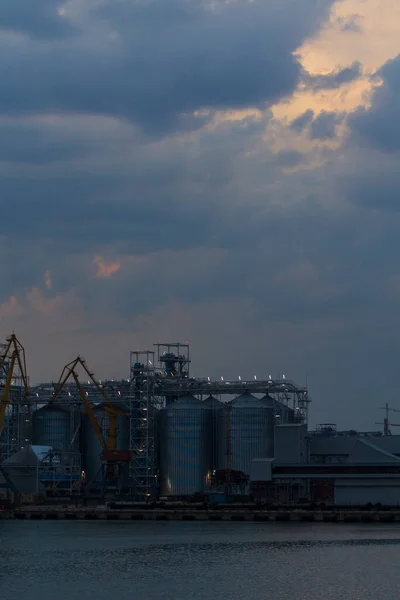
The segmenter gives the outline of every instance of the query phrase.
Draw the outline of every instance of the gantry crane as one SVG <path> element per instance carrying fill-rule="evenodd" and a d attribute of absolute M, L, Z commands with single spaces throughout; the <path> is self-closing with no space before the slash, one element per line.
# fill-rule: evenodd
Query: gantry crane
<path fill-rule="evenodd" d="M 122 463 L 130 462 L 131 457 L 130 452 L 125 449 L 117 449 L 117 416 L 123 416 L 128 417 L 128 414 L 118 409 L 112 404 L 104 390 L 95 378 L 93 373 L 89 370 L 84 359 L 79 356 L 77 358 L 66 365 L 63 370 L 50 401 L 50 405 L 54 405 L 53 404 L 71 375 L 78 389 L 79 395 L 88 415 L 91 425 L 102 448 L 102 452 L 101 457 L 103 465 L 102 473 L 103 477 L 103 494 L 108 487 L 114 486 L 120 480 L 121 472 L 120 468 Z M 104 401 L 103 409 L 108 413 L 108 427 L 105 438 L 101 425 L 97 420 L 95 414 L 86 394 L 79 380 L 78 375 L 76 370 L 78 366 L 82 367 L 100 394 Z"/>
<path fill-rule="evenodd" d="M 3 429 L 5 419 L 6 411 L 10 401 L 10 391 L 13 380 L 15 377 L 14 370 L 17 365 L 19 369 L 22 380 L 25 396 L 29 396 L 29 390 L 26 366 L 25 352 L 24 348 L 17 338 L 15 334 L 13 334 L 7 338 L 5 346 L 0 356 L 0 374 L 2 371 L 5 375 L 5 381 L 1 396 L 0 405 L 0 436 Z"/>

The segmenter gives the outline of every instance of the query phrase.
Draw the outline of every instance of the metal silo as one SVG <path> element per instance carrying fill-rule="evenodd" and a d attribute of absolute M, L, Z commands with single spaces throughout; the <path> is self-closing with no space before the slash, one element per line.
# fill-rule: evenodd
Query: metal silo
<path fill-rule="evenodd" d="M 160 489 L 161 495 L 170 496 L 180 496 L 191 495 L 197 492 L 203 492 L 205 488 L 208 469 L 207 460 L 207 420 L 210 415 L 210 409 L 203 407 L 203 403 L 191 395 L 187 395 L 180 398 L 160 411 Z"/>
<path fill-rule="evenodd" d="M 71 412 L 60 407 L 47 405 L 40 409 L 34 411 L 32 421 L 32 440 L 34 445 L 51 446 L 54 451 L 68 452 L 70 449 L 70 445 L 73 434 L 71 430 Z"/>
<path fill-rule="evenodd" d="M 217 469 L 218 461 L 218 416 L 219 412 L 223 406 L 223 403 L 211 395 L 203 401 L 202 406 L 207 409 L 207 421 L 206 440 L 205 449 L 207 453 L 207 464 L 210 475 Z"/>
<path fill-rule="evenodd" d="M 282 403 L 268 394 L 262 398 L 262 401 L 269 407 L 274 409 L 275 415 L 275 425 L 294 423 L 294 410 L 286 404 Z"/>
<path fill-rule="evenodd" d="M 218 414 L 218 469 L 224 469 L 228 467 L 227 457 L 228 445 L 230 445 L 231 463 L 231 468 L 249 475 L 251 460 L 257 458 L 272 458 L 274 454 L 274 408 L 268 406 L 261 400 L 248 393 L 244 393 L 225 405 Z"/>
<path fill-rule="evenodd" d="M 102 480 L 102 462 L 101 457 L 103 450 L 102 446 L 94 430 L 87 414 L 83 417 L 82 460 L 87 482 L 90 488 L 100 487 Z M 122 415 L 117 415 L 117 449 L 122 449 L 127 450 L 129 447 L 129 418 Z M 101 426 L 104 438 L 107 440 L 107 431 L 109 424 L 109 416 L 106 410 L 104 410 L 104 404 L 100 404 L 92 408 L 97 421 Z M 127 410 L 116 406 L 115 407 L 122 411 Z"/>

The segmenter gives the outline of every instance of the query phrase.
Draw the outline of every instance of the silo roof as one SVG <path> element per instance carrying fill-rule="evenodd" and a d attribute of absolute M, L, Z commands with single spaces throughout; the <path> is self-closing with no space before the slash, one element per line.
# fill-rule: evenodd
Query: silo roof
<path fill-rule="evenodd" d="M 203 406 L 207 408 L 218 408 L 222 407 L 224 403 L 223 403 L 216 398 L 214 396 L 210 395 L 202 402 L 202 406 Z"/>
<path fill-rule="evenodd" d="M 260 400 L 263 402 L 268 405 L 275 407 L 277 409 L 284 409 L 291 410 L 293 411 L 292 407 L 289 406 L 267 394 Z"/>
<path fill-rule="evenodd" d="M 36 413 L 40 411 L 41 412 L 63 412 L 67 413 L 68 409 L 57 405 L 48 403 L 36 411 L 34 412 Z"/>
<path fill-rule="evenodd" d="M 259 399 L 249 393 L 243 393 L 232 400 L 231 405 L 236 408 L 265 408 L 265 404 Z"/>
<path fill-rule="evenodd" d="M 166 408 L 169 410 L 174 409 L 179 410 L 185 407 L 196 408 L 202 408 L 202 402 L 193 395 L 189 394 L 182 396 L 170 404 Z"/>

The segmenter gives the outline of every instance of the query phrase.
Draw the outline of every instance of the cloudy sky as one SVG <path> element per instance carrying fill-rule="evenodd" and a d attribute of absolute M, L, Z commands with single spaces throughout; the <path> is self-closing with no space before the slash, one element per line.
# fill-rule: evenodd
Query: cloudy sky
<path fill-rule="evenodd" d="M 26 347 L 31 381 L 56 379 L 64 363 L 81 353 L 99 377 L 128 377 L 129 350 L 150 346 L 157 341 L 191 341 L 193 375 L 233 378 L 284 374 L 303 385 L 307 379 L 312 399 L 310 423 L 335 422 L 341 427 L 376 428 L 384 401 L 400 409 L 400 391 L 397 387 L 400 339 L 400 3 L 396 0 L 111 0 L 2 0 L 0 19 L 0 279 L 0 337 L 14 330 Z"/>

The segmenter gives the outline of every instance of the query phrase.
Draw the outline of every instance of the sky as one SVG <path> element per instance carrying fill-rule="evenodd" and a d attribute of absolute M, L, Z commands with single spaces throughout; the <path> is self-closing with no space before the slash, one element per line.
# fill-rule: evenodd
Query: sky
<path fill-rule="evenodd" d="M 400 5 L 398 0 L 50 0 L 3 0 L 0 18 L 0 252 L 0 339 L 14 331 L 26 348 L 30 381 L 57 380 L 64 364 L 81 354 L 99 378 L 129 377 L 129 350 L 151 348 L 156 341 L 191 342 L 192 375 L 228 379 L 285 375 L 302 386 L 307 382 L 311 396 L 310 423 L 337 423 L 339 428 L 378 429 L 384 403 L 400 409 L 397 373 L 400 356 L 400 170 Z"/>

